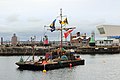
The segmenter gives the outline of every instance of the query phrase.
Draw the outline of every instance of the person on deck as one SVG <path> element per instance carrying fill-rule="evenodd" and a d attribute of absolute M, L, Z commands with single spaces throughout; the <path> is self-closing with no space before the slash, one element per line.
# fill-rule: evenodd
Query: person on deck
<path fill-rule="evenodd" d="M 46 62 L 45 58 L 42 62 L 43 65 L 47 64 L 47 60 Z"/>
<path fill-rule="evenodd" d="M 75 55 L 74 57 L 75 52 L 72 48 L 70 51 L 70 59 L 73 60 L 75 59 Z"/>
<path fill-rule="evenodd" d="M 61 57 L 61 49 L 59 48 L 58 47 L 57 52 L 58 57 Z"/>
<path fill-rule="evenodd" d="M 72 54 L 76 54 L 75 53 L 74 49 L 70 49 L 70 53 Z"/>
<path fill-rule="evenodd" d="M 80 56 L 76 56 L 75 60 L 76 59 L 77 60 L 81 60 Z"/>
<path fill-rule="evenodd" d="M 64 51 L 61 57 L 61 61 L 62 59 L 63 61 L 68 60 L 68 58 L 65 54 L 65 53 Z"/>
<path fill-rule="evenodd" d="M 48 58 L 49 58 L 49 59 L 52 63 L 53 56 L 52 55 L 52 51 L 51 51 Z"/>
<path fill-rule="evenodd" d="M 48 51 L 45 55 L 46 62 L 47 61 L 48 61 L 50 54 Z"/>

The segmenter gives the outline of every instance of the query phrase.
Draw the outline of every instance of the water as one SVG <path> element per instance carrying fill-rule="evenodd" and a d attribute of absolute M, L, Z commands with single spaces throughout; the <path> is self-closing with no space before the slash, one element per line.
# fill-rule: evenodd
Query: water
<path fill-rule="evenodd" d="M 81 55 L 81 57 L 85 59 L 85 65 L 76 66 L 71 69 L 69 68 L 59 69 L 47 71 L 47 73 L 43 73 L 42 71 L 33 71 L 25 70 L 21 71 L 18 69 L 16 68 L 19 66 L 15 65 L 16 60 L 17 61 L 19 61 L 20 57 L 21 56 L 8 56 L 10 57 L 2 56 L 0 58 L 0 80 L 120 80 L 120 54 L 116 54 L 112 55 Z"/>

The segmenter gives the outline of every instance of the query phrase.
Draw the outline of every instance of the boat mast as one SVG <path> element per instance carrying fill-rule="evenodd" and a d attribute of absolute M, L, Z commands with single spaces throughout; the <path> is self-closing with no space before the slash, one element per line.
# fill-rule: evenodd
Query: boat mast
<path fill-rule="evenodd" d="M 63 43 L 62 45 L 63 39 L 62 28 L 62 23 L 61 24 L 61 43 L 60 47 L 62 50 L 63 45 Z M 62 9 L 62 7 L 60 10 L 60 16 L 62 22 Z"/>

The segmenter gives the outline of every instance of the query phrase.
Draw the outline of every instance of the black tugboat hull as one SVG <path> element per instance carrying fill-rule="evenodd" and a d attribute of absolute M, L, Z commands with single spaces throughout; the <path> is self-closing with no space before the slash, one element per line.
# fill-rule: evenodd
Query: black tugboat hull
<path fill-rule="evenodd" d="M 45 66 L 45 70 L 50 70 L 57 69 L 61 68 L 70 67 L 70 63 L 71 64 L 73 65 L 71 65 L 72 67 L 75 66 L 80 65 L 84 65 L 85 64 L 85 60 L 75 60 L 71 61 L 67 61 L 59 63 L 46 64 Z M 19 69 L 26 70 L 44 70 L 44 65 L 38 64 L 39 63 L 31 64 L 30 64 L 19 62 L 15 64 L 19 66 Z"/>

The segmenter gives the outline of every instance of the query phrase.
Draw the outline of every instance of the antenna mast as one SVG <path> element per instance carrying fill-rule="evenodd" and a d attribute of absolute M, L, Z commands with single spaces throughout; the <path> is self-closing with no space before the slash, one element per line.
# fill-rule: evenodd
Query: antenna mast
<path fill-rule="evenodd" d="M 61 25 L 61 43 L 60 47 L 62 50 L 63 45 L 63 43 L 62 45 L 63 39 L 62 28 L 62 23 Z M 62 22 L 62 7 L 60 10 L 60 16 Z"/>

